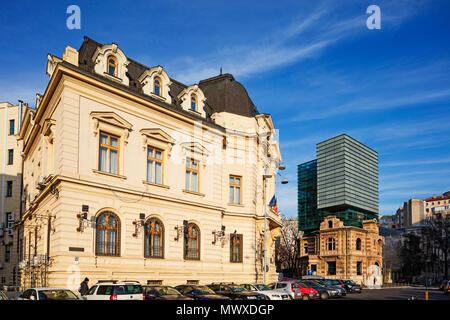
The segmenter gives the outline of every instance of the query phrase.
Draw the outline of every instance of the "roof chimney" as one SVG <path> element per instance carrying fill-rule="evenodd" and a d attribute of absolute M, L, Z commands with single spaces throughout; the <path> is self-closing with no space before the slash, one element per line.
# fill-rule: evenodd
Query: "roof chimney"
<path fill-rule="evenodd" d="M 78 51 L 75 49 L 69 46 L 67 46 L 64 51 L 63 56 L 63 60 L 76 66 L 78 66 Z"/>

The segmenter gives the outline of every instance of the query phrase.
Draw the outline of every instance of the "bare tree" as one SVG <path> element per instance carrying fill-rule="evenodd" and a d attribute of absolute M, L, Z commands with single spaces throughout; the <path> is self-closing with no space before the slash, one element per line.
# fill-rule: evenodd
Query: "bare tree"
<path fill-rule="evenodd" d="M 298 220 L 284 217 L 282 219 L 282 225 L 280 235 L 277 242 L 277 266 L 278 270 L 282 272 L 288 276 L 294 277 L 299 275 L 299 268 L 300 248 L 299 243 L 302 233 L 302 232 L 298 230 Z"/>
<path fill-rule="evenodd" d="M 423 247 L 424 253 L 428 261 L 433 265 L 437 265 L 439 268 L 436 273 L 443 273 L 443 278 L 448 279 L 450 248 L 450 214 L 447 210 L 443 212 L 438 212 L 429 217 L 425 221 L 425 226 L 423 231 L 424 239 L 424 243 Z"/>

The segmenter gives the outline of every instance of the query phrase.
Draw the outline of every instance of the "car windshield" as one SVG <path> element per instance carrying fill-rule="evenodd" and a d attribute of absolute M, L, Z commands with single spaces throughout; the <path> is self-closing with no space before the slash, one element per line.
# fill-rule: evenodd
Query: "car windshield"
<path fill-rule="evenodd" d="M 141 285 L 129 284 L 123 284 L 125 285 L 120 285 L 114 286 L 114 294 L 116 295 L 135 294 L 142 294 L 143 292 L 142 286 Z"/>
<path fill-rule="evenodd" d="M 345 280 L 344 283 L 347 284 L 353 285 L 356 284 L 353 280 Z"/>
<path fill-rule="evenodd" d="M 269 290 L 273 290 L 275 288 L 276 284 L 277 283 L 270 283 L 272 284 L 268 284 L 267 287 Z"/>
<path fill-rule="evenodd" d="M 306 285 L 306 287 L 311 288 L 320 288 L 324 287 L 324 286 L 318 283 L 314 282 L 303 282 L 302 284 Z"/>
<path fill-rule="evenodd" d="M 261 284 L 256 284 L 253 286 L 257 288 L 257 290 L 262 291 L 271 290 L 267 285 Z"/>
<path fill-rule="evenodd" d="M 240 285 L 232 285 L 228 286 L 231 291 L 234 292 L 240 292 L 247 291 L 244 286 Z"/>
<path fill-rule="evenodd" d="M 181 295 L 181 293 L 174 288 L 167 286 L 162 286 L 160 287 L 155 287 L 151 289 L 155 290 L 159 294 L 163 296 L 166 295 Z"/>
<path fill-rule="evenodd" d="M 39 296 L 39 300 L 78 300 L 78 298 L 72 291 L 68 290 L 39 290 L 38 292 Z"/>
<path fill-rule="evenodd" d="M 340 282 L 337 280 L 326 280 L 325 282 L 326 284 L 335 285 L 340 285 Z"/>
<path fill-rule="evenodd" d="M 211 294 L 215 294 L 215 292 L 208 287 L 206 286 L 197 286 L 193 288 L 196 293 L 202 295 Z"/>

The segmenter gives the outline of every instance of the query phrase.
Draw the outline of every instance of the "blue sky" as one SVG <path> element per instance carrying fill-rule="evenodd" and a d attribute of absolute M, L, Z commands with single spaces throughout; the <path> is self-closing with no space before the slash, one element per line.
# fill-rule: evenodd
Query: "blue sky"
<path fill-rule="evenodd" d="M 48 79 L 45 73 L 47 52 L 60 56 L 67 45 L 78 49 L 85 34 L 101 43 L 117 42 L 127 56 L 149 66 L 163 65 L 171 77 L 189 85 L 218 74 L 220 67 L 243 83 L 260 112 L 271 113 L 276 127 L 280 130 L 280 146 L 287 169 L 283 173 L 291 183 L 278 186 L 278 206 L 284 215 L 296 216 L 297 200 L 296 165 L 315 158 L 315 144 L 344 132 L 379 152 L 380 192 L 380 214 L 392 214 L 405 201 L 412 197 L 423 198 L 450 190 L 450 4 L 448 0 L 295 1 L 189 1 L 148 1 L 1 1 L 0 9 L 0 101 L 24 100 L 34 106 L 36 93 L 45 91 Z M 381 10 L 381 30 L 370 30 L 366 28 L 367 6 L 377 4 Z M 69 30 L 66 26 L 67 6 L 77 4 L 81 10 L 81 30 Z"/>

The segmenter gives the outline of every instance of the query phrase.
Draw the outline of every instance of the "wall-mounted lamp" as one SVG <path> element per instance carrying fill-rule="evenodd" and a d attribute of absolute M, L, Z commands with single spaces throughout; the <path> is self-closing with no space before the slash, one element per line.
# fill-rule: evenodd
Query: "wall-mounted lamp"
<path fill-rule="evenodd" d="M 213 231 L 212 233 L 214 236 L 214 240 L 213 238 L 212 244 L 216 244 L 219 241 L 223 243 L 225 238 L 225 231 L 226 227 L 224 226 L 222 226 L 220 231 Z"/>
<path fill-rule="evenodd" d="M 173 228 L 176 230 L 176 235 L 174 239 L 176 241 L 180 241 L 178 240 L 182 237 L 183 233 L 188 232 L 188 222 L 187 220 L 183 220 L 183 224 L 182 226 L 178 225 Z"/>
<path fill-rule="evenodd" d="M 140 233 L 145 224 L 145 213 L 140 213 L 139 215 L 139 219 L 133 221 L 133 225 L 135 226 L 135 232 L 133 233 L 133 237 L 137 237 Z"/>
<path fill-rule="evenodd" d="M 77 213 L 77 217 L 79 221 L 79 225 L 77 229 L 78 232 L 83 232 L 85 228 L 89 226 L 88 221 L 88 216 L 87 212 L 83 212 L 78 214 Z"/>

